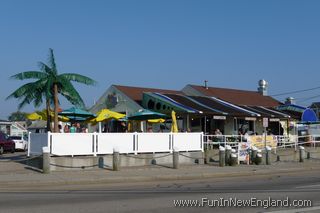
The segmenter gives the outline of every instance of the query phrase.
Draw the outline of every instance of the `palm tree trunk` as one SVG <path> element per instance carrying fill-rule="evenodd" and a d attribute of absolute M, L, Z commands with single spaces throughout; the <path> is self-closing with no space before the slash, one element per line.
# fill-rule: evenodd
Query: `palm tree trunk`
<path fill-rule="evenodd" d="M 54 132 L 59 132 L 58 125 L 58 104 L 59 106 L 58 97 L 58 88 L 57 84 L 54 84 Z"/>
<path fill-rule="evenodd" d="M 50 132 L 52 131 L 51 124 L 50 108 L 50 101 L 48 98 L 46 101 L 46 108 L 47 122 L 47 131 L 51 131 Z"/>

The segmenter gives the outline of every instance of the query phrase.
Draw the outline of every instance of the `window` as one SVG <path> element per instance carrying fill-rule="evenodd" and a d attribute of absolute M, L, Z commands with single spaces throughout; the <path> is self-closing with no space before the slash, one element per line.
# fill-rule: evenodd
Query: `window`
<path fill-rule="evenodd" d="M 161 109 L 161 104 L 159 103 L 156 104 L 156 109 L 159 110 Z"/>
<path fill-rule="evenodd" d="M 150 100 L 148 102 L 148 109 L 154 109 L 155 103 L 154 101 Z"/>

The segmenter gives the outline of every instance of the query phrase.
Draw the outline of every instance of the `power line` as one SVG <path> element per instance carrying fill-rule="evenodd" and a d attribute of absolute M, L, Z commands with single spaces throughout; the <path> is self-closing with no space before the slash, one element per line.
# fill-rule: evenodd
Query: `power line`
<path fill-rule="evenodd" d="M 301 90 L 298 90 L 290 92 L 283 93 L 272 95 L 270 96 L 281 96 L 291 94 L 302 93 L 303 92 L 310 91 L 318 89 L 320 89 L 320 87 L 315 87 L 313 88 Z"/>
<path fill-rule="evenodd" d="M 314 96 L 303 99 L 300 101 L 298 102 L 302 103 L 312 99 L 320 97 L 320 95 L 315 95 L 317 96 Z"/>

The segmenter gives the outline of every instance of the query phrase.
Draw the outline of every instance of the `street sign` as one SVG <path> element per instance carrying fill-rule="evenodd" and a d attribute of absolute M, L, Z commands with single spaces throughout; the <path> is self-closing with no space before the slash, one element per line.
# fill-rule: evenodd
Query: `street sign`
<path fill-rule="evenodd" d="M 263 118 L 263 127 L 266 128 L 268 127 L 268 118 Z"/>

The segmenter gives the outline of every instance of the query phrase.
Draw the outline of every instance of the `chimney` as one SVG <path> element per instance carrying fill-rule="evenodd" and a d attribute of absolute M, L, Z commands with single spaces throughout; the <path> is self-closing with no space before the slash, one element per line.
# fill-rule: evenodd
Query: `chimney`
<path fill-rule="evenodd" d="M 295 99 L 292 97 L 287 97 L 285 103 L 287 105 L 295 104 Z"/>
<path fill-rule="evenodd" d="M 267 94 L 268 82 L 262 79 L 263 80 L 259 80 L 258 85 L 259 83 L 258 91 L 261 95 L 265 96 L 269 95 Z"/>
<path fill-rule="evenodd" d="M 205 79 L 204 84 L 205 89 L 208 89 L 208 81 L 206 80 Z"/>

